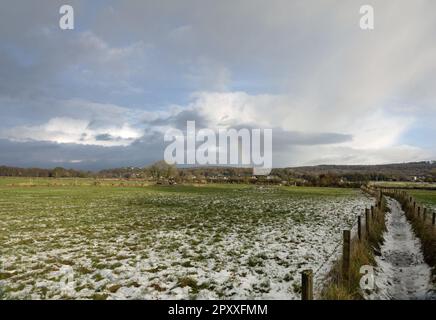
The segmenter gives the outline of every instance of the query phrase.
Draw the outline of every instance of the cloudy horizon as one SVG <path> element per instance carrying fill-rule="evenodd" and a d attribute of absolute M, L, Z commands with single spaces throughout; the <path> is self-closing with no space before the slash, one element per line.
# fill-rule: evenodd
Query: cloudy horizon
<path fill-rule="evenodd" d="M 163 135 L 170 128 L 184 129 L 186 121 L 195 120 L 198 128 L 273 128 L 273 166 L 280 167 L 325 164 L 382 164 L 436 159 L 436 43 L 434 39 L 436 2 L 430 0 L 310 1 L 193 1 L 96 1 L 74 0 L 68 1 L 44 0 L 36 2 L 2 0 L 0 6 L 0 165 L 24 167 L 63 167 L 87 170 L 146 165 L 163 158 L 165 145 Z M 370 3 L 375 9 L 375 29 L 367 32 L 359 28 L 359 7 Z M 74 7 L 75 30 L 59 29 L 59 7 L 66 3 Z"/>

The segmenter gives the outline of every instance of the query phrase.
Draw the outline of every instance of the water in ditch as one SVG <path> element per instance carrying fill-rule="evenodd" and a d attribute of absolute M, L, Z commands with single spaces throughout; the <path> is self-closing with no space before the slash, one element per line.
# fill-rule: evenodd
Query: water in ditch
<path fill-rule="evenodd" d="M 414 234 L 411 224 L 409 223 L 401 206 L 396 200 L 389 198 L 387 200 L 391 212 L 387 214 L 386 223 L 387 230 L 384 235 L 384 242 L 381 248 L 381 255 L 376 257 L 377 267 L 375 270 L 375 277 L 376 289 L 370 292 L 366 299 L 387 299 L 391 300 L 428 299 L 436 300 L 436 288 L 432 283 L 431 268 L 425 263 L 421 247 L 420 241 Z"/>

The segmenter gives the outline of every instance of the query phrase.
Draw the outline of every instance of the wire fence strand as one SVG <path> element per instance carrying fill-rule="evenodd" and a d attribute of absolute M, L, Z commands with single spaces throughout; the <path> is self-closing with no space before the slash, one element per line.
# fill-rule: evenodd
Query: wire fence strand
<path fill-rule="evenodd" d="M 336 243 L 332 251 L 316 270 L 315 270 L 313 274 L 314 278 L 314 293 L 317 294 L 321 291 L 324 284 L 324 278 L 328 275 L 328 271 L 320 273 L 323 268 L 330 267 L 334 262 L 332 258 L 338 259 L 342 253 L 339 249 L 343 244 L 343 240 L 341 237 Z M 356 229 L 358 225 L 357 214 L 355 217 L 355 221 L 349 228 L 353 235 L 356 235 Z"/>

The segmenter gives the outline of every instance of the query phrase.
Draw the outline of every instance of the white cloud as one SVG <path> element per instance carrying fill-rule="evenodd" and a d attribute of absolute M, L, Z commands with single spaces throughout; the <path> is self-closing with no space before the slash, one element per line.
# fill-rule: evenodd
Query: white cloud
<path fill-rule="evenodd" d="M 1 138 L 5 138 L 14 141 L 43 141 L 61 143 L 71 143 L 83 145 L 92 145 L 109 147 L 118 146 L 128 146 L 134 141 L 142 136 L 142 131 L 134 128 L 125 123 L 120 126 L 112 126 L 112 125 L 96 127 L 91 127 L 91 121 L 82 119 L 62 118 L 53 118 L 43 125 L 35 126 L 24 126 L 16 127 L 6 130 L 1 133 Z"/>
<path fill-rule="evenodd" d="M 328 133 L 352 136 L 352 140 L 334 141 L 322 146 L 292 147 L 292 141 L 287 144 L 285 139 L 279 139 L 282 144 L 283 149 L 277 148 L 274 157 L 274 165 L 279 166 L 313 163 L 331 163 L 335 161 L 348 164 L 371 163 L 385 163 L 399 161 L 411 161 L 429 159 L 433 154 L 417 147 L 401 144 L 401 139 L 413 125 L 415 120 L 413 116 L 403 116 L 386 109 L 349 110 L 341 113 L 341 107 L 333 107 L 327 112 L 331 115 L 327 117 L 318 116 L 316 107 L 310 106 L 289 96 L 283 95 L 250 95 L 244 92 L 200 92 L 192 96 L 193 100 L 186 108 L 177 108 L 173 117 L 185 110 L 199 118 L 207 120 L 208 127 L 215 129 L 220 127 L 245 126 L 264 128 L 277 128 L 276 133 L 281 134 L 280 130 L 305 134 L 318 134 Z M 324 144 L 321 137 L 319 144 Z"/>
<path fill-rule="evenodd" d="M 381 150 L 392 147 L 399 143 L 401 137 L 410 129 L 414 122 L 413 117 L 407 117 L 390 114 L 381 110 L 373 112 L 369 112 L 364 116 L 357 118 L 351 118 L 349 123 L 344 129 L 353 135 L 353 141 L 349 145 L 349 146 L 358 150 L 364 150 L 368 149 L 377 150 Z"/>
<path fill-rule="evenodd" d="M 336 164 L 366 164 L 370 165 L 377 164 L 400 163 L 427 160 L 435 158 L 435 154 L 426 150 L 416 147 L 408 145 L 398 145 L 391 147 L 387 147 L 379 149 L 356 149 L 349 147 L 333 146 L 301 147 L 297 147 L 288 159 L 291 158 L 293 162 L 299 165 Z"/>

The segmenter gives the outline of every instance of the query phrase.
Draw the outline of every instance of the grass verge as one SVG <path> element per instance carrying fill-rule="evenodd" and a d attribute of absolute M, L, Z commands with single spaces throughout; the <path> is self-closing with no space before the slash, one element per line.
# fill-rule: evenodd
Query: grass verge
<path fill-rule="evenodd" d="M 366 235 L 362 226 L 362 238 L 360 241 L 357 236 L 353 238 L 351 242 L 350 269 L 349 278 L 347 279 L 343 276 L 342 267 L 342 258 L 335 262 L 327 277 L 327 281 L 321 291 L 320 298 L 324 300 L 358 300 L 363 299 L 363 295 L 359 283 L 362 276 L 360 272 L 361 267 L 365 265 L 375 265 L 375 255 L 379 254 L 381 245 L 383 241 L 383 234 L 386 229 L 385 220 L 385 214 L 388 209 L 386 204 L 386 200 L 383 196 L 380 209 L 375 208 L 374 214 L 370 219 L 370 231 Z"/>

